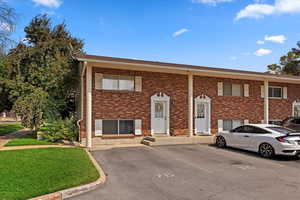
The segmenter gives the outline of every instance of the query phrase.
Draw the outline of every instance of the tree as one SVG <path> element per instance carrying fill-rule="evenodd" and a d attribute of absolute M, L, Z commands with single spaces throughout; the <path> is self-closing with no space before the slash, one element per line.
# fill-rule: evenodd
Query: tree
<path fill-rule="evenodd" d="M 77 63 L 73 58 L 73 54 L 78 53 L 83 53 L 83 41 L 72 36 L 68 31 L 65 23 L 52 26 L 50 18 L 46 15 L 39 15 L 34 17 L 28 26 L 24 30 L 26 34 L 25 40 L 21 41 L 17 46 L 8 52 L 8 64 L 9 62 L 8 72 L 10 81 L 6 84 L 10 89 L 9 98 L 15 105 L 17 112 L 21 114 L 22 120 L 27 125 L 32 126 L 34 120 L 38 119 L 32 112 L 28 112 L 28 116 L 19 106 L 29 102 L 32 97 L 40 98 L 37 94 L 46 93 L 42 97 L 48 100 L 40 99 L 39 102 L 43 102 L 45 105 L 37 109 L 43 118 L 63 118 L 70 117 L 75 110 L 75 107 L 73 98 L 77 90 L 79 80 Z M 28 110 L 35 107 L 32 105 L 24 108 Z"/>
<path fill-rule="evenodd" d="M 298 48 L 294 48 L 285 55 L 280 58 L 280 63 L 278 64 L 272 64 L 267 66 L 269 72 L 279 74 L 287 74 L 299 76 L 300 74 L 300 59 L 299 61 L 300 55 L 300 42 L 297 43 Z"/>
<path fill-rule="evenodd" d="M 48 99 L 48 93 L 44 91 L 40 88 L 35 88 L 33 92 L 19 97 L 14 104 L 14 109 L 16 113 L 20 116 L 22 120 L 22 124 L 26 127 L 36 130 L 39 128 L 43 121 L 44 114 L 45 108 L 47 104 Z"/>
<path fill-rule="evenodd" d="M 0 53 L 3 53 L 5 49 L 10 42 L 12 42 L 9 37 L 10 35 L 14 30 L 16 18 L 16 15 L 14 9 L 9 7 L 5 1 L 1 0 L 0 1 Z"/>
<path fill-rule="evenodd" d="M 9 37 L 12 32 L 13 32 L 15 25 L 16 15 L 13 8 L 8 7 L 8 5 L 2 0 L 0 0 L 0 112 L 6 109 L 10 110 L 12 106 L 12 102 L 8 100 L 9 91 L 6 85 L 8 75 L 6 57 L 5 51 L 8 46 L 8 44 L 12 42 Z"/>

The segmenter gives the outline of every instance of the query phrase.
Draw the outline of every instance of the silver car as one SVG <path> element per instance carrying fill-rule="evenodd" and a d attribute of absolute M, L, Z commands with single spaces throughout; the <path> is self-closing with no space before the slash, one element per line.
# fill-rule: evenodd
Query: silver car
<path fill-rule="evenodd" d="M 284 155 L 295 156 L 300 154 L 300 134 L 291 129 L 276 125 L 264 124 L 251 124 L 247 125 L 240 126 L 230 131 L 226 131 L 218 133 L 215 138 L 215 142 L 218 147 L 223 148 L 228 146 L 260 153 L 259 154 L 263 157 L 269 158 L 275 155 Z"/>

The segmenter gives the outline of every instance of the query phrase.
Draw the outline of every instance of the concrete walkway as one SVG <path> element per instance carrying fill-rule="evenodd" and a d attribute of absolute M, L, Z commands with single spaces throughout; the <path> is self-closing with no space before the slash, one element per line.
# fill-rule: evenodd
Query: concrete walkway
<path fill-rule="evenodd" d="M 29 134 L 32 133 L 32 130 L 25 128 L 21 130 L 20 130 L 4 135 L 5 136 L 0 136 L 0 150 L 5 147 L 3 146 L 11 140 L 11 139 L 16 138 L 24 137 L 24 136 Z"/>
<path fill-rule="evenodd" d="M 13 132 L 0 137 L 0 139 L 10 139 L 23 137 L 27 135 L 32 133 L 32 130 L 27 128 L 24 128 L 24 129 Z"/>

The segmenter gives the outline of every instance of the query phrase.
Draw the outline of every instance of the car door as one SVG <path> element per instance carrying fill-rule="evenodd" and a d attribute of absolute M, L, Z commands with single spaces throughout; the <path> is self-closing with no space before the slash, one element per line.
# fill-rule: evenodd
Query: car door
<path fill-rule="evenodd" d="M 265 137 L 265 135 L 269 133 L 269 132 L 261 128 L 252 126 L 250 130 L 249 128 L 249 134 L 250 132 L 249 139 L 249 143 L 247 149 L 253 151 L 251 150 L 256 151 L 257 151 L 258 147 L 263 141 L 263 137 Z"/>
<path fill-rule="evenodd" d="M 250 126 L 246 125 L 236 128 L 234 131 L 233 130 L 231 134 L 232 140 L 232 146 L 244 149 L 247 149 L 249 145 L 251 133 L 249 133 L 250 131 Z"/>

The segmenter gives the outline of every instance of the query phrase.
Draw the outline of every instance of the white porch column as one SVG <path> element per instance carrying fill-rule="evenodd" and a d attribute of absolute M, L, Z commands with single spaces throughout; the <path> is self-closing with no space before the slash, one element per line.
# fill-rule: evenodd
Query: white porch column
<path fill-rule="evenodd" d="M 269 83 L 266 79 L 264 82 L 264 122 L 267 123 L 269 122 Z"/>
<path fill-rule="evenodd" d="M 86 131 L 87 147 L 90 148 L 92 147 L 92 68 L 91 66 L 87 66 L 86 71 Z"/>
<path fill-rule="evenodd" d="M 188 78 L 188 127 L 189 135 L 192 136 L 193 136 L 193 74 L 190 72 L 189 71 Z"/>

